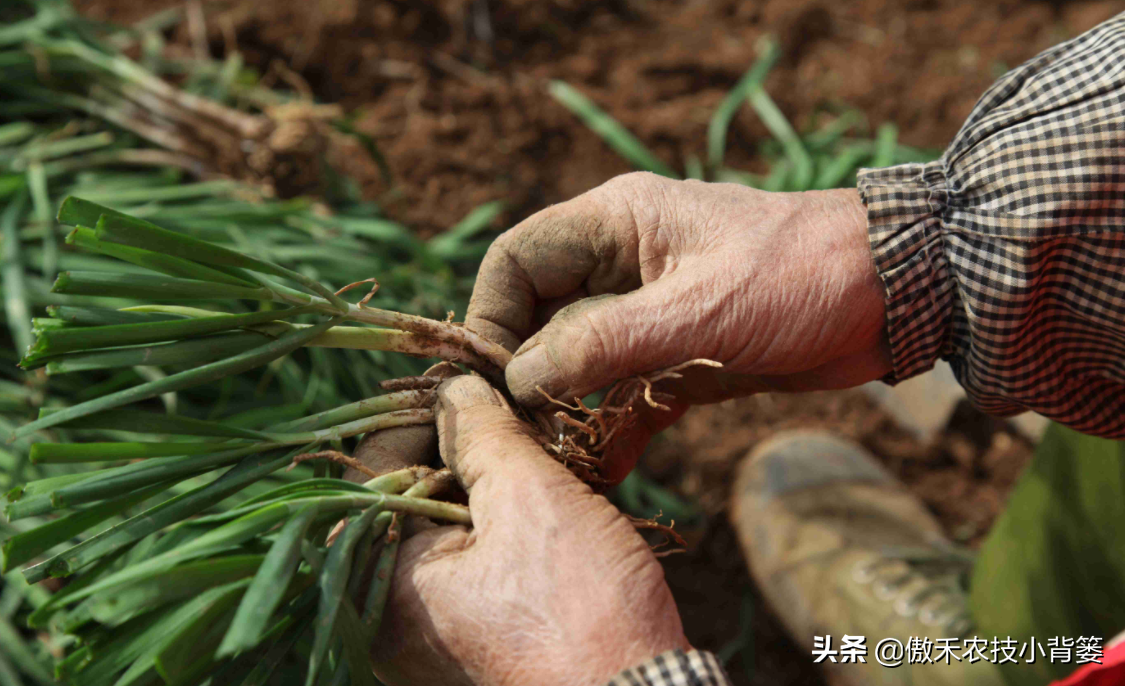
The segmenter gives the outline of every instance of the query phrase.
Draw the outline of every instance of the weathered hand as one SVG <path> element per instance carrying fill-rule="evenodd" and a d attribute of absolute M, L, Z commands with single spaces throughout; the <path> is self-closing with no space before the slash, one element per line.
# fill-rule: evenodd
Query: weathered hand
<path fill-rule="evenodd" d="M 442 383 L 436 408 L 441 454 L 469 493 L 474 529 L 448 526 L 425 531 L 403 542 L 384 621 L 372 649 L 377 674 L 386 684 L 589 685 L 602 684 L 619 671 L 668 650 L 689 647 L 660 564 L 633 527 L 607 500 L 597 495 L 546 454 L 488 384 L 478 377 L 461 376 Z"/>
<path fill-rule="evenodd" d="M 868 249 L 865 210 L 855 190 L 773 194 L 738 185 L 669 180 L 649 173 L 622 175 L 579 197 L 541 211 L 498 238 L 483 261 L 468 313 L 466 326 L 516 352 L 506 372 L 507 383 L 516 400 L 533 408 L 545 403 L 537 388 L 568 402 L 625 377 L 661 369 L 700 357 L 724 363 L 722 371 L 698 367 L 679 383 L 661 386 L 677 398 L 670 412 L 648 413 L 631 437 L 631 453 L 611 460 L 615 479 L 625 476 L 649 436 L 677 419 L 690 403 L 712 402 L 764 390 L 808 390 L 847 387 L 878 378 L 892 369 L 885 333 L 883 293 Z"/>

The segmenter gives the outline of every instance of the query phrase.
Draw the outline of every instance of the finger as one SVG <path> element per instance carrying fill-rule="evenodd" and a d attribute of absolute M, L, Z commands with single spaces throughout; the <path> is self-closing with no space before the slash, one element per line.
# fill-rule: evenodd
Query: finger
<path fill-rule="evenodd" d="M 621 483 L 634 468 L 653 436 L 668 427 L 682 416 L 688 408 L 688 404 L 675 401 L 663 401 L 667 409 L 649 407 L 642 398 L 633 403 L 634 409 L 630 423 L 615 434 L 603 453 L 600 474 L 611 486 Z"/>
<path fill-rule="evenodd" d="M 466 317 L 467 327 L 513 351 L 534 331 L 536 306 L 543 301 L 567 297 L 579 288 L 590 294 L 621 293 L 640 287 L 637 224 L 627 204 L 610 190 L 602 187 L 571 200 L 543 210 L 522 222 L 499 238 L 490 248 L 481 265 Z"/>
<path fill-rule="evenodd" d="M 683 370 L 683 378 L 660 381 L 653 385 L 656 398 L 663 407 L 652 407 L 640 396 L 632 402 L 630 423 L 615 434 L 602 456 L 601 474 L 612 486 L 620 483 L 633 469 L 652 437 L 677 421 L 691 405 L 713 403 L 763 392 L 803 392 L 833 388 L 850 388 L 879 376 L 882 362 L 877 352 L 864 353 L 805 372 L 782 376 L 767 376 L 731 373 L 708 367 L 696 367 Z"/>
<path fill-rule="evenodd" d="M 651 405 L 640 395 L 632 402 L 629 421 L 613 435 L 602 456 L 601 475 L 612 485 L 618 484 L 628 476 L 653 437 L 677 421 L 691 405 L 718 402 L 767 390 L 769 386 L 753 375 L 731 374 L 709 367 L 697 367 L 683 371 L 683 378 L 662 380 L 654 384 L 654 396 L 658 406 Z"/>
<path fill-rule="evenodd" d="M 510 391 L 519 403 L 532 408 L 541 407 L 547 401 L 538 388 L 553 398 L 568 402 L 583 397 L 620 379 L 669 367 L 696 357 L 711 357 L 719 352 L 721 342 L 700 336 L 698 322 L 683 313 L 691 311 L 691 305 L 683 301 L 691 295 L 676 273 L 625 295 L 589 298 L 563 309 L 537 333 L 520 347 L 506 369 L 506 380 Z"/>
<path fill-rule="evenodd" d="M 368 433 L 358 445 L 353 456 L 375 474 L 380 475 L 414 466 L 424 466 L 432 464 L 438 456 L 437 434 L 433 426 L 404 426 Z M 355 483 L 363 483 L 371 479 L 372 475 L 350 467 L 344 474 L 345 480 Z"/>
<path fill-rule="evenodd" d="M 547 324 L 560 311 L 578 302 L 591 297 L 584 286 L 580 287 L 563 297 L 545 300 L 537 304 L 534 314 L 532 328 L 537 331 Z"/>
<path fill-rule="evenodd" d="M 503 403 L 499 394 L 482 378 L 470 376 L 462 376 L 444 382 L 439 388 L 435 409 L 441 456 L 469 494 L 475 524 L 479 524 L 493 506 L 503 501 L 522 484 L 541 486 L 553 483 L 580 483 L 566 469 L 547 454 L 532 434 L 533 429 L 514 415 Z M 501 491 L 506 492 L 496 497 L 491 497 Z"/>

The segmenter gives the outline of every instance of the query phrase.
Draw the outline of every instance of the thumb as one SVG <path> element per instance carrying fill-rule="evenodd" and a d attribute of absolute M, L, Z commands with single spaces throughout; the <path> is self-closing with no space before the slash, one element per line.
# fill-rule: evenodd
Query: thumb
<path fill-rule="evenodd" d="M 533 429 L 514 415 L 504 403 L 499 393 L 480 377 L 465 375 L 444 381 L 438 389 L 438 400 L 435 406 L 440 452 L 445 462 L 469 494 L 475 522 L 488 506 L 504 499 L 491 497 L 488 492 L 509 491 L 513 485 L 559 483 L 565 480 L 578 481 L 568 470 L 548 455 L 532 434 Z"/>
<path fill-rule="evenodd" d="M 537 387 L 553 398 L 569 403 L 625 377 L 668 367 L 693 357 L 693 342 L 699 340 L 698 327 L 683 314 L 690 306 L 675 302 L 682 289 L 677 287 L 675 275 L 651 283 L 626 295 L 606 295 L 581 300 L 559 311 L 543 328 L 520 347 L 506 369 L 506 380 L 513 397 L 524 406 L 538 408 L 547 402 Z"/>
<path fill-rule="evenodd" d="M 619 485 L 634 468 L 652 438 L 680 418 L 688 408 L 687 404 L 665 399 L 663 408 L 653 408 L 647 405 L 641 397 L 632 406 L 633 421 L 615 435 L 602 456 L 601 475 L 610 485 Z"/>

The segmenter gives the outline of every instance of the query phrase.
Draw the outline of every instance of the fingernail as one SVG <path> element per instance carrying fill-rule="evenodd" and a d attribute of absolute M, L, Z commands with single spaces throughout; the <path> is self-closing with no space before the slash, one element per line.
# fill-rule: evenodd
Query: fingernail
<path fill-rule="evenodd" d="M 514 357 L 508 365 L 506 371 L 506 379 L 510 390 L 519 403 L 532 407 L 543 405 L 547 401 L 537 387 L 553 398 L 566 389 L 560 370 L 548 354 L 546 344 L 539 344 Z"/>
<path fill-rule="evenodd" d="M 425 376 L 437 376 L 444 379 L 448 379 L 462 374 L 461 370 L 454 364 L 446 361 L 442 361 L 428 368 L 424 373 Z"/>

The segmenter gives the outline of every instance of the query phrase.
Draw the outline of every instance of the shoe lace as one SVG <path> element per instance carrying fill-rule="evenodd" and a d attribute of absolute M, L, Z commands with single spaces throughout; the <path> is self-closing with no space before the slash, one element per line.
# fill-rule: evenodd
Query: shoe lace
<path fill-rule="evenodd" d="M 923 624 L 947 631 L 949 636 L 960 636 L 972 629 L 973 623 L 967 609 L 966 596 L 969 574 L 974 558 L 970 553 L 948 546 L 935 548 L 928 547 L 924 549 L 904 548 L 886 549 L 876 558 L 857 564 L 853 572 L 853 579 L 859 584 L 871 584 L 875 598 L 892 603 L 896 612 L 904 617 L 916 615 Z"/>

